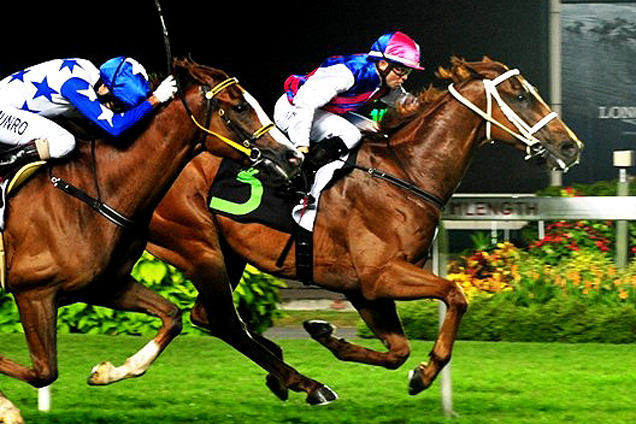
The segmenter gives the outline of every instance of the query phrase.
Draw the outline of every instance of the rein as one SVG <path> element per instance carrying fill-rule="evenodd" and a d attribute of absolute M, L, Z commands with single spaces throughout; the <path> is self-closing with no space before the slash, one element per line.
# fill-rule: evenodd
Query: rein
<path fill-rule="evenodd" d="M 261 156 L 261 152 L 257 147 L 253 146 L 254 142 L 269 132 L 274 127 L 273 123 L 265 125 L 247 137 L 240 143 L 230 139 L 218 133 L 211 130 L 205 126 L 199 123 L 186 105 L 186 109 L 192 121 L 200 130 L 209 135 L 213 136 L 249 157 L 252 162 L 259 160 Z M 243 91 L 242 87 L 238 83 L 238 79 L 234 78 L 228 78 L 205 93 L 205 96 L 210 106 L 216 95 L 232 85 L 236 85 Z M 225 110 L 219 107 L 218 110 L 219 115 L 224 119 L 226 124 L 236 132 L 241 132 L 238 128 L 229 118 L 225 118 Z M 185 104 L 185 98 L 182 94 L 181 97 Z M 209 122 L 209 116 L 206 121 Z M 208 109 L 211 110 L 211 106 Z"/>

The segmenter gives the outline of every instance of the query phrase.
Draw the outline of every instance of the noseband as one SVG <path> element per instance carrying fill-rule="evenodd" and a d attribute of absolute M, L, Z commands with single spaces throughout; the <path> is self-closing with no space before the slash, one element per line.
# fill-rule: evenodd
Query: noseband
<path fill-rule="evenodd" d="M 448 90 L 454 98 L 480 116 L 486 121 L 486 139 L 492 142 L 491 129 L 493 124 L 511 135 L 526 145 L 526 160 L 549 152 L 557 162 L 563 171 L 569 168 L 552 147 L 533 136 L 554 119 L 558 117 L 557 113 L 552 111 L 545 116 L 532 126 L 528 125 L 510 106 L 503 101 L 497 89 L 499 84 L 514 76 L 518 76 L 524 88 L 534 96 L 540 99 L 538 93 L 526 80 L 521 78 L 519 69 L 512 69 L 491 80 L 487 79 L 482 80 L 486 97 L 486 111 L 484 111 L 462 95 L 450 83 Z M 492 117 L 492 108 L 493 98 L 505 117 L 517 128 L 518 132 L 513 131 Z"/>
<path fill-rule="evenodd" d="M 273 122 L 263 126 L 252 134 L 247 136 L 242 142 L 237 142 L 209 129 L 208 128 L 213 108 L 218 105 L 218 101 L 215 97 L 224 90 L 232 85 L 236 85 L 243 91 L 236 78 L 229 78 L 206 91 L 204 95 L 207 101 L 207 105 L 206 124 L 204 125 L 198 122 L 194 115 L 190 110 L 185 100 L 185 96 L 181 94 L 181 98 L 191 119 L 198 128 L 205 133 L 213 136 L 249 157 L 252 162 L 256 162 L 261 159 L 262 152 L 254 145 L 256 141 L 266 134 L 274 127 Z M 224 108 L 218 107 L 218 115 L 223 118 L 226 125 L 236 132 L 241 133 L 243 131 L 227 117 Z"/>

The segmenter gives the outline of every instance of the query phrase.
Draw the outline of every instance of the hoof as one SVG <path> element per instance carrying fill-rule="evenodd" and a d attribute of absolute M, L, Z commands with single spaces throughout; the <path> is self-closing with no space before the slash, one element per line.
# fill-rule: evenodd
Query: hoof
<path fill-rule="evenodd" d="M 328 404 L 338 399 L 338 395 L 332 390 L 328 386 L 323 386 L 308 395 L 306 399 L 307 403 L 313 406 L 324 405 Z"/>
<path fill-rule="evenodd" d="M 430 384 L 428 385 L 424 383 L 420 370 L 419 366 L 409 372 L 408 377 L 408 391 L 409 395 L 415 395 L 428 388 Z"/>
<path fill-rule="evenodd" d="M 336 328 L 335 326 L 326 321 L 320 320 L 308 320 L 303 323 L 304 329 L 309 333 L 312 338 L 317 338 L 328 337 L 332 335 Z"/>
<path fill-rule="evenodd" d="M 93 367 L 90 375 L 88 379 L 88 385 L 107 385 L 112 382 L 111 375 L 115 367 L 112 363 L 108 362 L 103 362 Z"/>
<path fill-rule="evenodd" d="M 287 387 L 283 385 L 283 384 L 279 379 L 269 373 L 266 378 L 266 385 L 270 390 L 273 394 L 283 401 L 287 401 L 289 395 Z"/>

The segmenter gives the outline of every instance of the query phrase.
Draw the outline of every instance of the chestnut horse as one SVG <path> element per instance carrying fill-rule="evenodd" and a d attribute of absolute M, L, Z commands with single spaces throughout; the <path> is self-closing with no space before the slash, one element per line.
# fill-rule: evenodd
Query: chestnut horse
<path fill-rule="evenodd" d="M 7 291 L 13 294 L 25 333 L 33 366 L 23 366 L 0 354 L 0 372 L 38 387 L 50 385 L 58 376 L 56 345 L 56 320 L 58 307 L 77 302 L 154 315 L 162 319 L 162 326 L 156 337 L 121 367 L 108 369 L 108 381 L 103 380 L 103 370 L 99 370 L 91 377 L 94 384 L 106 383 L 143 372 L 141 366 L 157 357 L 181 330 L 181 313 L 177 307 L 137 282 L 129 274 L 146 246 L 149 223 L 154 209 L 188 161 L 204 149 L 215 154 L 242 161 L 250 154 L 254 163 L 269 168 L 283 179 L 298 171 L 303 158 L 280 131 L 274 128 L 254 99 L 222 71 L 196 64 L 188 60 L 175 60 L 174 70 L 181 87 L 180 96 L 165 105 L 133 134 L 110 141 L 82 144 L 71 161 L 51 165 L 49 172 L 36 173 L 10 200 L 5 234 Z M 99 215 L 88 205 L 53 186 L 52 180 L 68 182 L 98 196 L 123 217 L 119 226 Z M 22 422 L 12 404 L 0 393 L 0 422 Z M 229 146 L 226 142 L 235 143 L 243 152 Z"/>
<path fill-rule="evenodd" d="M 423 363 L 409 374 L 409 393 L 415 394 L 427 388 L 450 359 L 461 318 L 468 305 L 461 287 L 422 268 L 441 216 L 443 202 L 453 194 L 476 150 L 488 140 L 498 140 L 528 151 L 532 155 L 547 156 L 550 163 L 565 168 L 577 163 L 582 144 L 518 72 L 487 58 L 478 62 L 468 62 L 453 57 L 451 69 L 440 69 L 439 75 L 454 80 L 448 91 L 429 89 L 422 93 L 418 109 L 399 119 L 386 143 L 368 140 L 361 145 L 357 164 L 391 174 L 420 188 L 409 191 L 357 169 L 322 194 L 314 230 L 313 282 L 326 289 L 343 293 L 386 347 L 386 353 L 365 348 L 333 336 L 333 327 L 324 322 L 308 322 L 305 327 L 315 339 L 331 351 L 339 360 L 354 361 L 393 369 L 401 367 L 411 352 L 396 310 L 395 300 L 434 298 L 445 302 L 447 310 L 439 336 L 432 349 L 428 363 Z M 200 292 L 191 316 L 194 323 L 205 327 L 268 371 L 267 386 L 282 399 L 288 398 L 287 389 L 315 388 L 316 383 L 299 381 L 296 372 L 280 380 L 287 366 L 282 360 L 282 349 L 259 335 L 250 334 L 234 310 L 232 294 L 247 261 L 268 273 L 293 280 L 296 276 L 294 245 L 282 265 L 277 263 L 290 235 L 256 223 L 240 223 L 210 212 L 207 202 L 209 189 L 222 160 L 209 154 L 201 154 L 185 168 L 155 212 L 151 223 L 149 251 L 157 257 L 183 270 Z M 325 394 L 325 401 L 334 400 L 336 394 Z"/>

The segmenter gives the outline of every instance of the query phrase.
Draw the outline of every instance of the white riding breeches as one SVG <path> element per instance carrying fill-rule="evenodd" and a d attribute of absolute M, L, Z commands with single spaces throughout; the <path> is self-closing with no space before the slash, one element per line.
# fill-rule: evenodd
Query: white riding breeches
<path fill-rule="evenodd" d="M 287 134 L 296 147 L 301 147 L 303 136 L 307 129 L 302 127 L 308 122 L 311 122 L 311 127 L 309 131 L 309 138 L 315 142 L 334 137 L 340 137 L 350 151 L 355 146 L 361 141 L 361 132 L 356 126 L 344 117 L 336 114 L 319 109 L 315 110 L 304 108 L 299 108 L 289 103 L 286 94 L 280 97 L 275 106 L 274 115 L 274 120 L 277 126 Z M 300 115 L 310 113 L 314 115 L 309 119 L 305 119 Z"/>
<path fill-rule="evenodd" d="M 70 132 L 51 120 L 35 113 L 19 109 L 13 106 L 0 101 L 0 143 L 15 146 L 23 145 L 32 140 L 46 140 L 48 143 L 49 155 L 53 158 L 60 158 L 70 153 L 75 147 L 76 142 L 74 137 Z"/>

